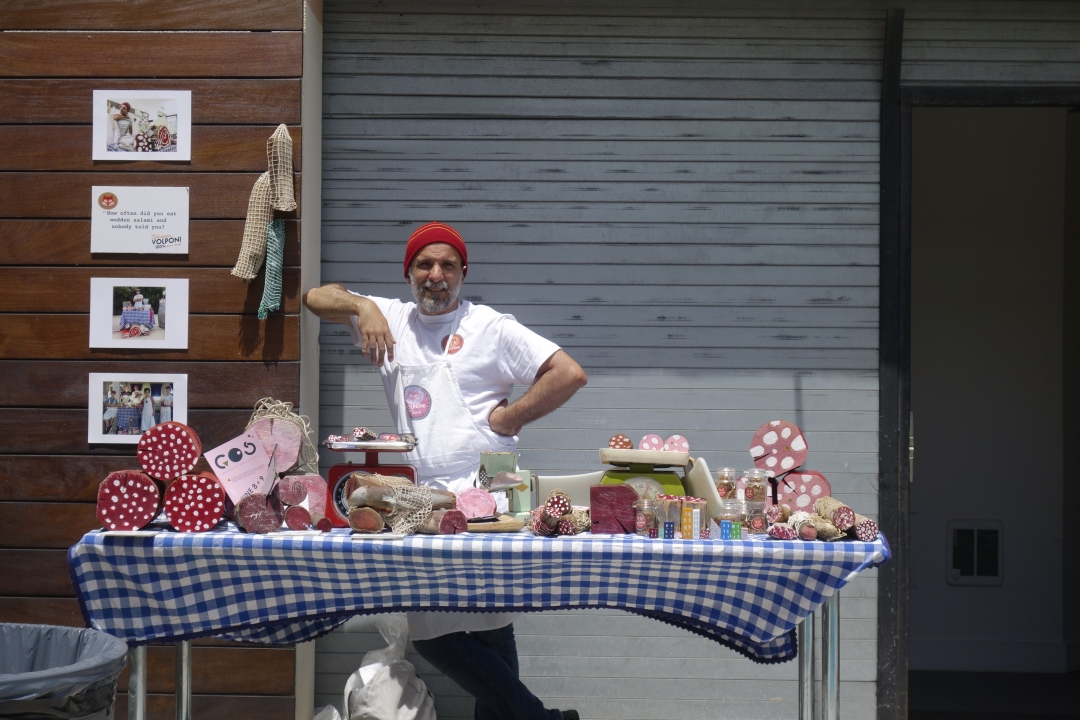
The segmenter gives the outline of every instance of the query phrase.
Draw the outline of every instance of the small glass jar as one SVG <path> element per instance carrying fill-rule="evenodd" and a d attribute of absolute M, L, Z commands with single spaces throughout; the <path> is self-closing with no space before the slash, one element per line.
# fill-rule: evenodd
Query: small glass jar
<path fill-rule="evenodd" d="M 635 520 L 635 534 L 639 536 L 657 538 L 657 533 L 658 525 L 656 513 L 656 501 L 649 499 L 640 499 L 634 503 L 636 513 Z"/>
<path fill-rule="evenodd" d="M 745 518 L 742 505 L 736 498 L 722 502 L 720 514 L 717 518 L 717 522 L 724 520 L 732 522 L 743 522 Z"/>
<path fill-rule="evenodd" d="M 768 526 L 764 510 L 764 502 L 761 507 L 748 508 L 744 525 L 745 532 L 752 535 L 763 534 L 767 532 Z"/>
<path fill-rule="evenodd" d="M 749 517 L 751 506 L 759 506 L 763 513 L 767 499 L 769 474 L 766 470 L 754 469 L 745 471 L 744 499 L 747 505 L 747 516 Z"/>
<path fill-rule="evenodd" d="M 725 466 L 717 471 L 716 489 L 721 500 L 726 502 L 730 499 L 735 499 L 737 495 L 737 478 L 738 474 L 736 470 Z"/>

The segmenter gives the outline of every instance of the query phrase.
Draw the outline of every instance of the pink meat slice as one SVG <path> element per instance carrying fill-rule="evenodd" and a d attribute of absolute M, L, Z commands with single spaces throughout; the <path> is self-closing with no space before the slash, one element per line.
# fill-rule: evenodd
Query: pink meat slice
<path fill-rule="evenodd" d="M 238 524 L 248 532 L 259 533 L 269 533 L 279 529 L 282 524 L 283 518 L 281 504 L 275 496 L 261 493 L 252 493 L 241 500 L 236 510 Z"/>
<path fill-rule="evenodd" d="M 773 472 L 777 477 L 801 466 L 805 461 L 808 449 L 803 433 L 795 424 L 783 420 L 775 420 L 764 424 L 757 431 L 752 440 L 750 451 L 756 467 Z"/>
<path fill-rule="evenodd" d="M 680 435 L 673 435 L 665 441 L 663 449 L 667 451 L 678 452 L 689 452 L 690 448 L 688 441 L 686 438 Z"/>
<path fill-rule="evenodd" d="M 284 504 L 290 506 L 299 505 L 307 498 L 308 490 L 306 484 L 298 480 L 293 476 L 287 476 L 280 479 L 274 489 L 280 501 Z"/>
<path fill-rule="evenodd" d="M 308 510 L 300 506 L 292 506 L 287 508 L 284 513 L 284 521 L 286 526 L 292 530 L 306 530 L 311 528 L 312 524 L 312 519 Z"/>
<path fill-rule="evenodd" d="M 284 472 L 293 468 L 297 465 L 303 439 L 302 431 L 297 424 L 289 420 L 278 418 L 263 418 L 254 422 L 248 429 L 260 440 L 268 457 L 273 454 L 278 473 Z"/>
<path fill-rule="evenodd" d="M 164 501 L 165 510 L 171 526 L 179 532 L 202 532 L 210 530 L 218 524 L 224 516 L 226 493 L 217 479 L 209 474 L 183 475 L 172 482 L 166 490 Z"/>
<path fill-rule="evenodd" d="M 153 478 L 168 481 L 190 472 L 198 461 L 202 453 L 202 445 L 196 433 L 189 427 L 183 424 L 169 421 L 157 425 L 141 434 L 137 448 L 137 456 L 144 471 Z"/>
<path fill-rule="evenodd" d="M 488 491 L 475 488 L 469 488 L 457 494 L 457 508 L 468 518 L 473 518 L 489 516 L 495 514 L 497 505 L 494 497 Z"/>
<path fill-rule="evenodd" d="M 108 475 L 99 486 L 96 515 L 104 528 L 111 530 L 138 530 L 149 524 L 158 513 L 161 499 L 160 492 L 155 482 L 146 474 L 136 471 L 116 471 Z"/>
<path fill-rule="evenodd" d="M 648 434 L 641 439 L 638 446 L 640 450 L 649 450 L 651 451 L 664 449 L 664 442 L 659 435 L 653 434 Z"/>
<path fill-rule="evenodd" d="M 301 475 L 289 476 L 293 483 L 302 483 L 306 490 L 306 501 L 305 505 L 310 513 L 322 515 L 326 515 L 327 485 L 327 481 L 319 475 L 307 474 L 309 475 Z"/>
<path fill-rule="evenodd" d="M 777 481 L 777 502 L 783 504 L 788 504 L 794 512 L 800 511 L 813 512 L 814 501 L 822 497 L 831 496 L 831 485 L 827 479 L 821 472 L 814 470 L 801 470 L 789 473 Z"/>

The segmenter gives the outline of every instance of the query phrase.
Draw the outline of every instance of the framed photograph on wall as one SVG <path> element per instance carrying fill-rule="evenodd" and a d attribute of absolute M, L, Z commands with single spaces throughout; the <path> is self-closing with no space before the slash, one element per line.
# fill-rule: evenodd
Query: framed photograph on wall
<path fill-rule="evenodd" d="M 88 442 L 92 444 L 137 444 L 142 433 L 155 425 L 172 420 L 187 424 L 187 374 L 121 373 L 89 373 L 88 394 Z"/>
<path fill-rule="evenodd" d="M 91 278 L 90 299 L 89 348 L 120 348 L 140 350 L 163 349 L 186 349 L 188 345 L 188 280 L 184 278 Z"/>
<path fill-rule="evenodd" d="M 93 90 L 93 160 L 124 160 L 191 161 L 191 91 L 139 90 Z"/>

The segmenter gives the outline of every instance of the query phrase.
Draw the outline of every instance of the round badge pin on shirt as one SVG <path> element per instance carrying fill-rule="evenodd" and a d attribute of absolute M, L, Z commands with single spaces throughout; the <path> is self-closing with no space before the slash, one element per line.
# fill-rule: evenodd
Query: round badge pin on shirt
<path fill-rule="evenodd" d="M 450 347 L 447 351 L 447 347 L 448 336 L 444 336 L 441 342 L 441 348 L 451 354 L 455 354 L 463 348 L 463 337 L 455 333 L 450 341 Z"/>

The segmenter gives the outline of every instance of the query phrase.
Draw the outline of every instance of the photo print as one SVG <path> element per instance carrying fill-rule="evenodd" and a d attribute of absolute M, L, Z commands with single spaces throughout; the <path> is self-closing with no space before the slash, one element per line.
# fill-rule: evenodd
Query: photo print
<path fill-rule="evenodd" d="M 152 159 L 160 161 L 190 161 L 191 92 L 186 91 L 120 90 L 94 90 L 94 142 L 92 156 L 94 160 L 119 160 Z"/>
<path fill-rule="evenodd" d="M 90 348 L 169 349 L 186 349 L 188 341 L 188 280 L 171 278 L 92 278 L 90 293 Z"/>
<path fill-rule="evenodd" d="M 136 444 L 143 432 L 160 423 L 171 421 L 187 423 L 187 374 L 94 373 L 90 373 L 88 395 L 88 442 L 92 444 Z"/>

